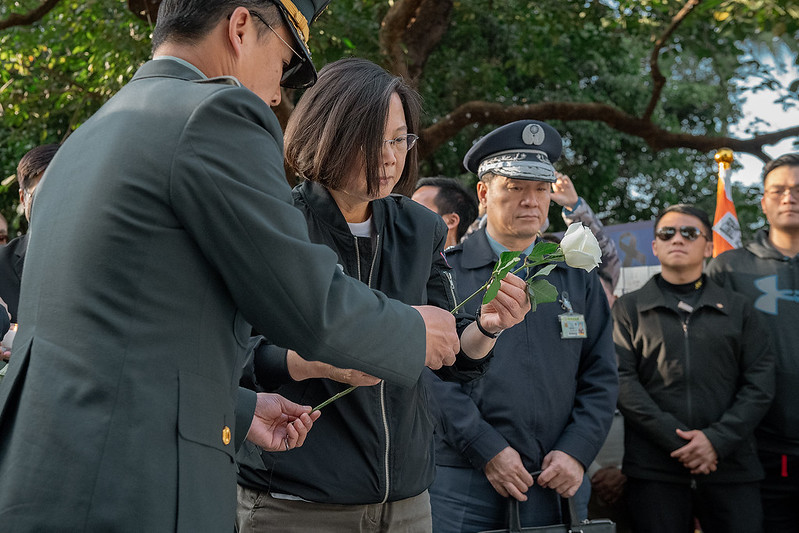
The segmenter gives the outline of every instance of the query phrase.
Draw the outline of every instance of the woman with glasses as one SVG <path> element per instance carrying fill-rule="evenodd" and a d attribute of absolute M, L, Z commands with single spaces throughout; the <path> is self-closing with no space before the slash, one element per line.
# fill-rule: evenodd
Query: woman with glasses
<path fill-rule="evenodd" d="M 305 181 L 293 190 L 295 204 L 305 215 L 312 241 L 329 245 L 344 272 L 393 298 L 412 305 L 434 305 L 451 310 L 456 306 L 454 283 L 442 252 L 448 229 L 439 215 L 394 192 L 411 192 L 417 175 L 416 149 L 420 107 L 417 94 L 400 79 L 365 59 L 343 59 L 320 70 L 318 83 L 305 93 L 292 114 L 286 132 L 286 161 Z M 262 342 L 254 352 L 254 360 L 245 371 L 245 379 L 253 388 L 276 389 L 290 399 L 315 406 L 353 384 L 360 387 L 323 408 L 312 435 L 301 448 L 277 455 L 250 448 L 239 454 L 239 531 L 299 531 L 428 531 L 432 528 L 427 490 L 434 476 L 432 425 L 424 379 L 439 379 L 427 370 L 413 388 L 394 386 L 358 372 L 334 368 L 314 361 L 320 354 L 300 354 Z M 468 380 L 481 375 L 498 332 L 519 322 L 530 308 L 523 281 L 513 276 L 506 281 L 496 299 L 483 307 L 476 320 L 460 316 L 461 351 L 454 366 L 438 372 L 443 379 Z M 386 358 L 399 356 L 387 351 Z"/>

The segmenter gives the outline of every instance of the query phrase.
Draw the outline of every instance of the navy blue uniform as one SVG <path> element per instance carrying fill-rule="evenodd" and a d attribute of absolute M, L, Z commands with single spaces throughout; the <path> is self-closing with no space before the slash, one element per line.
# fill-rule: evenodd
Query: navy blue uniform
<path fill-rule="evenodd" d="M 545 455 L 553 450 L 563 451 L 587 467 L 600 449 L 608 432 L 616 404 L 618 381 L 608 304 L 596 272 L 589 273 L 560 263 L 547 277 L 562 297 L 566 292 L 575 312 L 585 316 L 587 337 L 583 339 L 562 339 L 558 316 L 566 312 L 561 303 L 547 303 L 528 313 L 523 322 L 503 332 L 495 345 L 492 366 L 482 378 L 466 384 L 447 383 L 432 378 L 430 383 L 438 414 L 436 466 L 474 469 L 488 483 L 482 471 L 487 462 L 509 445 L 518 451 L 528 471 L 540 470 Z M 488 242 L 484 228 L 461 244 L 448 250 L 447 258 L 458 280 L 458 297 L 464 299 L 488 281 L 497 258 Z M 545 524 L 558 513 L 559 498 L 553 490 L 534 487 L 528 493 L 530 500 L 521 504 L 522 517 L 532 516 L 533 525 Z M 435 495 L 469 490 L 447 476 L 438 475 L 432 489 L 434 524 L 439 511 L 454 504 L 467 506 L 470 512 L 481 513 L 475 506 L 454 496 L 436 504 Z M 484 502 L 485 514 L 495 515 L 497 523 L 483 529 L 505 527 L 506 507 L 494 489 L 483 494 L 494 501 Z M 466 312 L 474 313 L 480 303 L 479 297 L 466 304 Z M 453 516 L 441 521 L 452 522 Z M 493 520 L 486 515 L 486 524 Z"/>

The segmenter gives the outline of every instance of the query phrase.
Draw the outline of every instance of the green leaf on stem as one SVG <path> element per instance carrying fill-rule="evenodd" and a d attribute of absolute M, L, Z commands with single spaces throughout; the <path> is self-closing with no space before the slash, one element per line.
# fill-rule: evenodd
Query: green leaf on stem
<path fill-rule="evenodd" d="M 486 290 L 482 303 L 484 305 L 492 301 L 496 296 L 500 288 L 501 282 L 513 268 L 519 260 L 520 251 L 507 251 L 501 253 L 500 257 L 494 267 L 490 283 Z"/>
<path fill-rule="evenodd" d="M 500 257 L 493 269 L 492 276 L 500 280 L 502 280 L 513 268 L 516 263 L 517 263 L 522 252 L 518 251 L 506 251 L 501 253 Z"/>
<path fill-rule="evenodd" d="M 553 302 L 557 300 L 558 292 L 556 288 L 548 281 L 544 279 L 531 279 L 528 282 L 528 293 L 534 311 L 538 304 Z"/>
<path fill-rule="evenodd" d="M 532 278 L 534 278 L 548 275 L 556 266 L 556 264 L 551 264 L 541 269 L 532 276 Z"/>
<path fill-rule="evenodd" d="M 530 260 L 534 262 L 542 261 L 546 256 L 554 254 L 559 251 L 559 244 L 545 241 L 541 241 L 535 245 L 529 256 Z"/>

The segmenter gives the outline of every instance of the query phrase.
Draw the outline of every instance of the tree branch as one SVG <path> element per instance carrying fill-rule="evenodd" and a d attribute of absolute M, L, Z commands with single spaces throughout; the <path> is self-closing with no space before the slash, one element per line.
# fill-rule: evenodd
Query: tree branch
<path fill-rule="evenodd" d="M 42 18 L 58 4 L 62 0 L 45 0 L 41 5 L 25 14 L 12 13 L 5 19 L 0 21 L 0 31 L 15 26 L 23 26 L 33 24 Z"/>
<path fill-rule="evenodd" d="M 749 153 L 763 159 L 763 146 L 773 144 L 782 139 L 799 135 L 799 126 L 743 139 L 670 132 L 642 118 L 636 117 L 608 104 L 594 103 L 549 102 L 507 107 L 494 103 L 478 101 L 472 101 L 462 105 L 436 123 L 421 131 L 419 158 L 424 159 L 466 126 L 473 124 L 494 124 L 499 125 L 523 119 L 603 122 L 613 129 L 631 136 L 642 138 L 654 152 L 669 148 L 688 148 L 705 152 L 727 146 L 735 151 Z"/>
<path fill-rule="evenodd" d="M 408 71 L 405 56 L 405 52 L 402 47 L 404 35 L 415 16 L 417 11 L 424 0 L 398 0 L 390 7 L 381 24 L 379 39 L 381 51 L 387 60 L 387 69 L 396 75 L 408 78 Z"/>
<path fill-rule="evenodd" d="M 666 42 L 677 28 L 696 6 L 702 2 L 702 0 L 689 0 L 677 14 L 672 19 L 670 24 L 659 38 L 655 41 L 655 46 L 651 54 L 649 62 L 651 75 L 653 79 L 653 90 L 650 100 L 642 118 L 649 122 L 654 111 L 666 82 L 666 78 L 663 75 L 659 67 L 659 54 Z"/>
<path fill-rule="evenodd" d="M 409 83 L 416 87 L 429 57 L 432 52 L 438 45 L 449 29 L 450 16 L 453 9 L 453 0 L 423 0 L 415 19 L 405 33 L 404 41 L 408 49 L 408 63 Z"/>
<path fill-rule="evenodd" d="M 138 17 L 151 25 L 155 24 L 159 7 L 162 0 L 128 0 L 128 9 Z"/>
<path fill-rule="evenodd" d="M 453 0 L 398 0 L 388 11 L 381 24 L 379 39 L 381 51 L 386 58 L 386 67 L 390 72 L 403 77 L 412 85 L 416 86 L 429 56 L 448 30 L 450 14 L 453 8 Z"/>

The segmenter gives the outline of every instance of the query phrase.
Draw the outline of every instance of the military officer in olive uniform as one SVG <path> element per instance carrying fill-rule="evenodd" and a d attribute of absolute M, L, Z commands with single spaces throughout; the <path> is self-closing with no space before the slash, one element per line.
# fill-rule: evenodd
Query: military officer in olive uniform
<path fill-rule="evenodd" d="M 304 218 L 293 206 L 283 170 L 282 133 L 269 106 L 280 102 L 280 83 L 301 88 L 317 78 L 307 50 L 308 26 L 328 2 L 324 0 L 163 0 L 153 37 L 154 59 L 140 68 L 133 80 L 66 140 L 38 186 L 21 292 L 19 332 L 6 379 L 0 390 L 0 528 L 21 532 L 45 531 L 218 532 L 232 530 L 236 503 L 235 448 L 245 437 L 271 451 L 300 446 L 313 422 L 306 409 L 280 397 L 239 390 L 240 361 L 253 326 L 280 344 L 344 368 L 354 368 L 398 384 L 415 384 L 425 364 L 434 368 L 453 363 L 458 346 L 453 317 L 446 310 L 424 307 L 411 308 L 372 291 L 340 272 L 333 251 L 309 242 Z"/>

